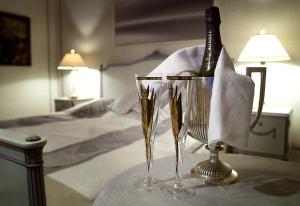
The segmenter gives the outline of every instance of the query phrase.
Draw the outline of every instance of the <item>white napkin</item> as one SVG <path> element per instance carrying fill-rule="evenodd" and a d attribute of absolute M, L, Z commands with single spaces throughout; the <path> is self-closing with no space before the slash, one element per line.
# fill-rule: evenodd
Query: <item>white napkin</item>
<path fill-rule="evenodd" d="M 235 71 L 234 66 L 229 57 L 224 47 L 223 47 L 216 67 L 211 100 L 208 135 L 208 141 L 209 147 L 213 147 L 218 141 L 222 141 L 230 145 L 240 148 L 244 148 L 247 146 L 249 133 L 254 93 L 254 83 L 250 77 L 238 74 Z"/>
<path fill-rule="evenodd" d="M 214 147 L 218 141 L 222 141 L 230 145 L 240 148 L 244 148 L 247 146 L 252 108 L 254 92 L 254 82 L 247 76 L 241 75 L 236 73 L 232 62 L 224 47 L 223 47 L 216 67 L 212 93 L 211 106 L 209 121 L 208 138 L 209 147 Z M 170 74 L 178 74 L 187 71 L 199 72 L 204 51 L 204 46 L 194 46 L 178 50 L 169 56 L 169 57 L 151 72 L 156 73 L 161 73 L 165 75 Z M 168 101 L 168 93 L 166 84 L 164 84 L 162 90 L 162 102 L 166 104 Z"/>
<path fill-rule="evenodd" d="M 199 72 L 199 69 L 201 65 L 205 47 L 203 46 L 191 46 L 193 47 L 184 48 L 177 51 L 172 54 L 153 70 L 151 73 L 159 73 L 165 75 L 163 76 L 170 75 L 177 75 L 186 72 Z M 167 84 L 165 81 L 162 85 L 161 104 L 163 108 L 168 102 L 168 95 Z"/>

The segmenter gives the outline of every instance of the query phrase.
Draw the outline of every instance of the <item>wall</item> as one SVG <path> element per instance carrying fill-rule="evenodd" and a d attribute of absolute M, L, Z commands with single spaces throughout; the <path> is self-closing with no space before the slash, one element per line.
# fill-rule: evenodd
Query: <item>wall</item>
<path fill-rule="evenodd" d="M 120 63 L 135 60 L 150 54 L 153 50 L 157 49 L 163 52 L 169 53 L 183 46 L 193 45 L 200 42 L 204 42 L 199 40 L 191 41 L 186 41 L 162 43 L 144 44 L 115 47 L 115 34 L 114 30 L 115 28 L 114 13 L 115 15 L 114 6 L 114 0 L 91 0 L 87 1 L 75 0 L 62 0 L 62 43 L 62 49 L 64 53 L 69 51 L 71 48 L 75 48 L 79 52 L 80 52 L 91 68 L 99 68 L 100 64 Z"/>
<path fill-rule="evenodd" d="M 160 59 L 156 59 L 154 60 L 150 60 L 137 63 L 133 65 L 129 65 L 128 67 L 124 66 L 113 66 L 111 67 L 107 70 L 103 71 L 103 79 L 102 77 L 103 85 L 103 96 L 106 98 L 115 98 L 124 95 L 124 89 L 127 92 L 131 91 L 136 92 L 136 88 L 135 75 L 137 73 L 146 73 L 150 72 L 164 60 Z M 122 81 L 118 80 L 122 79 Z"/>
<path fill-rule="evenodd" d="M 297 78 L 300 72 L 300 41 L 297 41 L 300 28 L 298 25 L 300 1 L 292 0 L 215 0 L 215 4 L 219 7 L 222 19 L 221 30 L 222 40 L 230 56 L 236 61 L 242 49 L 252 34 L 258 33 L 262 29 L 266 29 L 268 32 L 276 34 L 290 55 L 293 60 L 285 64 L 268 64 L 267 84 L 266 95 L 266 102 L 271 104 L 288 106 L 293 108 L 293 113 L 291 121 L 290 136 L 292 140 L 293 146 L 300 147 L 300 126 L 298 126 L 300 121 L 300 103 L 299 90 L 300 84 L 297 84 Z M 154 50 L 159 50 L 164 53 L 168 54 L 180 48 L 204 42 L 200 40 L 175 42 L 160 43 L 115 47 L 114 36 L 114 1 L 102 0 L 92 0 L 88 1 L 72 0 L 62 0 L 62 38 L 63 42 L 62 46 L 64 53 L 73 47 L 80 51 L 90 67 L 99 68 L 99 64 L 104 64 L 128 62 L 148 55 Z M 235 62 L 238 71 L 243 73 L 244 68 L 248 65 Z M 110 87 L 110 85 L 102 85 L 105 87 Z M 281 75 L 283 70 L 285 75 Z"/>
<path fill-rule="evenodd" d="M 94 77 L 90 79 L 78 81 L 74 84 L 80 84 L 81 88 L 85 87 L 84 91 L 80 91 L 77 93 L 81 96 L 85 96 L 87 92 L 91 96 L 100 96 L 100 77 L 98 69 L 99 69 L 101 63 L 107 62 L 112 52 L 114 43 L 113 26 L 113 21 L 114 14 L 113 9 L 114 1 L 100 0 L 91 0 L 87 1 L 75 0 L 61 0 L 61 9 L 62 13 L 61 24 L 62 46 L 62 52 L 63 54 L 70 51 L 70 49 L 74 49 L 81 54 L 84 59 L 88 64 L 89 70 L 81 71 L 81 76 L 85 76 Z M 67 72 L 63 72 L 63 83 L 65 87 L 63 89 L 63 95 L 66 96 L 70 95 L 71 91 L 71 86 L 69 80 L 71 77 L 71 73 L 66 71 Z"/>
<path fill-rule="evenodd" d="M 61 6 L 62 14 L 61 23 L 62 21 L 62 50 L 64 54 L 74 47 L 83 57 L 91 69 L 85 72 L 85 75 L 90 76 L 95 76 L 101 64 L 103 65 L 130 62 L 144 57 L 150 54 L 155 50 L 158 50 L 165 54 L 169 54 L 180 48 L 197 44 L 203 43 L 203 40 L 184 41 L 146 44 L 123 46 L 115 47 L 115 22 L 114 18 L 115 12 L 115 0 L 91 0 L 87 1 L 75 0 L 62 0 Z M 100 91 L 99 84 L 100 79 L 94 78 L 94 80 L 89 79 L 88 81 L 80 80 L 85 83 L 79 86 L 84 86 L 89 89 L 82 90 L 81 96 L 88 92 L 90 96 L 99 96 Z M 64 79 L 63 81 L 65 86 L 63 92 L 66 96 L 71 93 L 71 86 L 69 81 L 70 77 L 70 73 L 64 71 Z M 104 96 L 110 97 L 115 95 L 108 94 L 104 94 Z M 110 84 L 102 86 L 110 87 Z M 109 91 L 109 89 L 105 89 L 105 91 Z"/>
<path fill-rule="evenodd" d="M 30 17 L 31 25 L 31 46 L 32 66 L 0 66 L 0 94 L 1 98 L 0 103 L 0 119 L 5 119 L 49 113 L 52 107 L 52 97 L 57 95 L 58 88 L 57 77 L 57 72 L 53 68 L 57 62 L 56 58 L 57 52 L 57 43 L 58 43 L 54 34 L 58 31 L 55 30 L 57 24 L 55 18 L 56 6 L 57 1 L 37 0 L 25 0 L 21 1 L 15 0 L 1 0 L 0 7 L 1 11 L 22 15 Z"/>

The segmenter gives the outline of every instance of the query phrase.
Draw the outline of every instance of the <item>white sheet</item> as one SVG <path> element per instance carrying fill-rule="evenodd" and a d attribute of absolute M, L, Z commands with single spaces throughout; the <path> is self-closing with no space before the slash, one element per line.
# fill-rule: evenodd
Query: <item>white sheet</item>
<path fill-rule="evenodd" d="M 132 126 L 138 125 L 141 123 L 137 118 L 135 113 L 130 113 L 120 116 L 110 111 L 109 111 L 102 116 L 93 118 L 84 118 L 68 121 L 62 121 L 32 126 L 9 128 L 11 130 L 22 133 L 29 134 L 35 134 L 47 138 L 47 143 L 44 149 L 44 153 L 51 152 L 65 147 L 73 144 L 89 140 L 99 135 L 104 134 L 111 131 L 118 130 L 123 130 Z"/>

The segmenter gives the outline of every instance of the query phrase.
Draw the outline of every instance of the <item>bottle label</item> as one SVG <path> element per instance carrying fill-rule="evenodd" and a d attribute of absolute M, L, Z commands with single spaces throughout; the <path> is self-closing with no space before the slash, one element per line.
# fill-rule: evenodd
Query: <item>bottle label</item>
<path fill-rule="evenodd" d="M 220 19 L 219 12 L 218 8 L 214 7 L 212 7 L 206 10 L 206 44 L 203 58 L 202 63 L 199 74 L 201 76 L 214 76 L 214 73 L 220 53 L 222 46 L 219 27 L 221 22 Z"/>

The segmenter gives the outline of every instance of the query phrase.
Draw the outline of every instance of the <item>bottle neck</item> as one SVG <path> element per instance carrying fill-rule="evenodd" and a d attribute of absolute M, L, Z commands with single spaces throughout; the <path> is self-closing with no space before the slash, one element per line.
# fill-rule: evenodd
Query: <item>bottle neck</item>
<path fill-rule="evenodd" d="M 219 27 L 220 23 L 211 23 L 207 22 L 206 27 L 207 30 L 206 35 L 206 45 L 202 63 L 200 71 L 200 76 L 214 76 L 214 71 L 216 67 L 217 62 L 222 48 L 222 44 L 221 40 Z"/>

